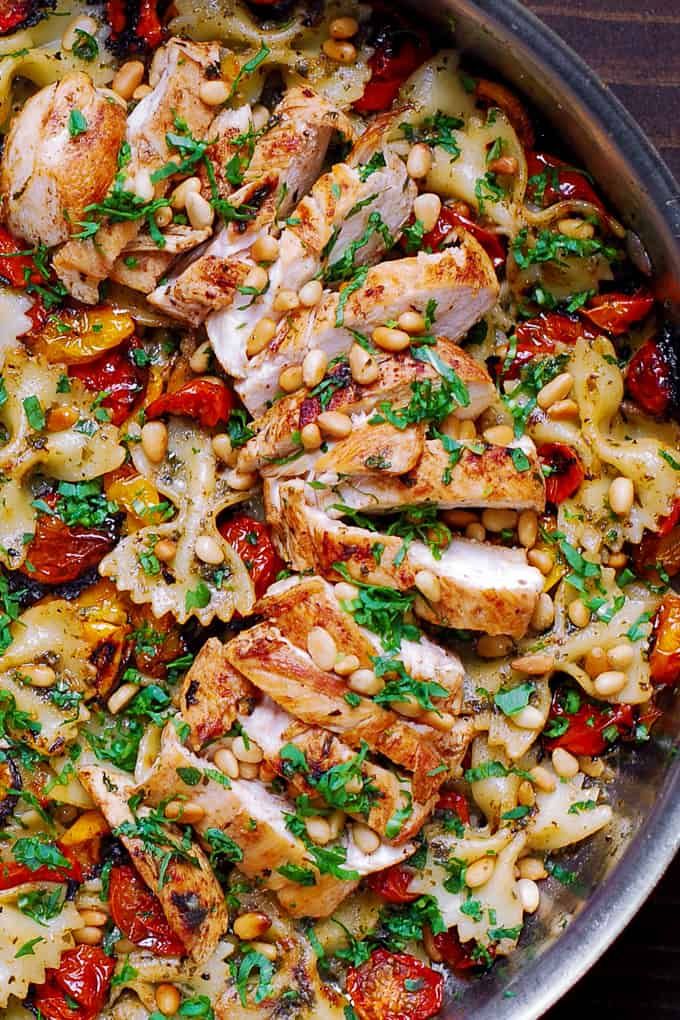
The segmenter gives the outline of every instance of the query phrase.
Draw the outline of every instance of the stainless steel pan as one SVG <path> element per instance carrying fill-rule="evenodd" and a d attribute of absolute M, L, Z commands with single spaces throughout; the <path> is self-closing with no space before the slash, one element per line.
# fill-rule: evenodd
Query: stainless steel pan
<path fill-rule="evenodd" d="M 649 745 L 637 752 L 623 751 L 618 776 L 609 795 L 621 821 L 614 830 L 581 846 L 570 865 L 582 875 L 582 885 L 565 887 L 556 883 L 527 927 L 522 949 L 480 981 L 467 984 L 452 981 L 443 1015 L 448 1018 L 473 1017 L 477 1020 L 527 1020 L 540 1016 L 586 972 L 636 913 L 680 847 L 680 761 L 672 754 L 680 729 L 680 700 L 676 698 Z M 495 68 L 544 114 L 597 180 L 599 188 L 627 226 L 639 235 L 651 258 L 670 315 L 680 322 L 680 189 L 660 157 L 627 112 L 587 66 L 557 36 L 515 0 L 411 0 L 409 5 L 450 29 L 453 24 L 457 47 Z"/>

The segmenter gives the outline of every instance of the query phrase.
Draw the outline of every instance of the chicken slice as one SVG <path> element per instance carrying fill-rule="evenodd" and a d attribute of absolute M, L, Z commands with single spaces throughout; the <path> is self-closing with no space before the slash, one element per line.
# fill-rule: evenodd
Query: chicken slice
<path fill-rule="evenodd" d="M 164 232 L 165 245 L 161 250 L 147 232 L 140 233 L 124 250 L 114 263 L 110 276 L 113 281 L 145 294 L 155 287 L 159 279 L 166 274 L 169 268 L 178 256 L 194 249 L 208 239 L 211 233 L 209 228 L 199 230 L 183 225 L 173 225 Z"/>
<path fill-rule="evenodd" d="M 175 318 L 197 326 L 210 314 L 210 323 L 223 323 L 226 330 L 239 328 L 246 341 L 255 323 L 265 313 L 255 309 L 257 295 L 237 297 L 237 288 L 255 264 L 249 253 L 253 242 L 268 234 L 276 219 L 286 217 L 295 203 L 312 185 L 317 176 L 334 132 L 338 131 L 352 138 L 353 130 L 345 115 L 308 87 L 293 87 L 286 92 L 272 114 L 269 129 L 256 141 L 250 163 L 244 174 L 244 185 L 228 199 L 233 207 L 244 212 L 246 217 L 228 223 L 215 237 L 206 250 L 188 264 L 178 266 L 167 283 L 159 287 L 149 295 L 150 303 Z M 231 363 L 222 362 L 230 374 L 240 374 Z M 225 286 L 215 286 L 218 278 L 225 278 Z M 266 294 L 275 290 L 271 281 Z M 232 279 L 239 279 L 235 286 L 228 285 Z"/>
<path fill-rule="evenodd" d="M 33 245 L 43 244 L 51 248 L 66 241 L 86 216 L 84 207 L 101 201 L 108 191 L 116 172 L 119 149 L 126 130 L 126 106 L 108 90 L 95 87 L 87 74 L 71 71 L 59 81 L 42 89 L 28 100 L 13 121 L 5 144 L 0 171 L 0 200 L 3 216 L 10 231 Z"/>
<path fill-rule="evenodd" d="M 545 483 L 533 442 L 527 437 L 523 437 L 507 448 L 476 442 L 454 442 L 449 453 L 439 439 L 425 440 L 422 455 L 415 466 L 400 477 L 391 477 L 393 471 L 367 471 L 363 477 L 356 471 L 344 470 L 333 462 L 334 448 L 313 463 L 312 474 L 316 484 L 306 490 L 307 500 L 325 510 L 339 504 L 357 512 L 379 513 L 416 505 L 433 505 L 442 509 L 461 508 L 490 508 L 533 509 L 542 514 L 545 508 Z"/>
<path fill-rule="evenodd" d="M 286 711 L 305 723 L 322 727 L 342 736 L 345 742 L 357 750 L 364 740 L 372 751 L 383 754 L 396 764 L 413 773 L 413 790 L 417 800 L 426 801 L 442 782 L 441 764 L 450 765 L 440 749 L 447 742 L 427 726 L 417 727 L 367 698 L 361 697 L 358 705 L 350 705 L 344 697 L 348 690 L 347 683 L 338 676 L 319 669 L 306 651 L 296 647 L 272 624 L 262 623 L 238 635 L 227 644 L 227 653 L 230 660 L 246 677 Z"/>
<path fill-rule="evenodd" d="M 182 745 L 172 724 L 168 724 L 163 731 L 160 753 L 142 786 L 149 803 L 158 804 L 167 798 L 169 789 L 181 793 L 204 809 L 204 816 L 193 828 L 209 844 L 209 830 L 217 828 L 231 838 L 244 853 L 238 864 L 239 869 L 275 893 L 284 907 L 294 916 L 324 917 L 329 915 L 356 886 L 360 877 L 405 859 L 416 849 L 410 844 L 394 847 L 384 843 L 371 855 L 362 854 L 349 831 L 345 832 L 342 845 L 347 859 L 341 867 L 357 872 L 357 878 L 343 879 L 318 871 L 305 845 L 286 826 L 286 816 L 294 813 L 293 805 L 286 799 L 269 791 L 260 780 L 231 780 L 228 788 L 211 777 L 209 764 Z M 286 865 L 304 869 L 314 876 L 314 885 L 303 885 L 286 876 Z M 204 777 L 198 785 L 188 785 L 182 780 L 183 769 L 199 770 Z"/>
<path fill-rule="evenodd" d="M 177 157 L 177 152 L 168 145 L 167 134 L 177 132 L 177 122 L 185 122 L 193 137 L 204 138 L 216 111 L 199 100 L 200 87 L 219 64 L 219 46 L 215 43 L 200 43 L 174 38 L 155 53 L 149 73 L 149 83 L 153 90 L 142 98 L 128 118 L 126 139 L 130 147 L 130 159 L 125 168 L 126 179 L 132 182 L 138 175 L 152 173 Z M 53 263 L 56 272 L 73 297 L 86 303 L 97 303 L 99 283 L 109 276 L 118 257 L 140 231 L 143 220 L 105 223 L 92 238 L 69 240 L 56 255 Z M 164 194 L 169 185 L 169 178 L 155 184 L 155 197 Z"/>
<path fill-rule="evenodd" d="M 383 353 L 376 357 L 379 373 L 375 383 L 360 385 L 353 381 L 347 361 L 338 362 L 325 377 L 338 382 L 324 409 L 319 398 L 301 390 L 280 399 L 251 426 L 257 434 L 244 446 L 239 457 L 239 469 L 245 471 L 259 470 L 272 475 L 298 474 L 314 465 L 318 454 L 307 460 L 302 459 L 303 451 L 298 438 L 300 429 L 317 419 L 323 409 L 339 411 L 349 415 L 376 410 L 383 401 L 397 408 L 409 405 L 415 384 L 429 381 L 436 387 L 442 380 L 432 361 L 419 359 L 408 350 L 398 355 Z M 456 374 L 465 387 L 469 396 L 469 404 L 454 408 L 452 414 L 455 419 L 477 418 L 496 398 L 495 388 L 486 369 L 455 343 L 440 337 L 430 351 Z"/>
<path fill-rule="evenodd" d="M 298 310 L 282 320 L 271 343 L 247 363 L 247 374 L 244 361 L 240 371 L 231 373 L 243 379 L 236 384 L 237 392 L 252 415 L 260 415 L 277 393 L 279 375 L 286 366 L 301 364 L 310 349 L 321 349 L 331 358 L 348 351 L 352 345 L 354 332 L 370 335 L 375 328 L 398 318 L 405 311 L 414 310 L 425 313 L 434 307 L 434 332 L 453 341 L 463 336 L 497 302 L 498 282 L 489 258 L 481 247 L 470 235 L 459 245 L 434 254 L 420 253 L 414 257 L 385 262 L 368 270 L 360 286 L 346 284 L 340 292 L 327 292 L 319 305 L 312 309 Z M 470 411 L 467 416 L 475 418 L 479 412 Z M 214 347 L 218 341 L 211 336 Z M 228 371 L 233 370 L 223 361 Z"/>
<path fill-rule="evenodd" d="M 190 859 L 172 854 L 160 881 L 162 855 L 156 856 L 140 837 L 120 833 L 120 837 L 141 877 L 158 898 L 170 926 L 186 947 L 188 953 L 196 962 L 203 962 L 211 955 L 227 927 L 228 917 L 224 896 L 205 855 L 199 846 L 193 844 L 189 851 Z M 131 777 L 119 770 L 92 765 L 83 765 L 78 768 L 78 777 L 106 819 L 114 834 L 121 827 L 135 822 L 128 802 L 137 790 Z M 177 827 L 169 825 L 163 827 L 173 844 L 180 844 L 183 835 Z M 140 817 L 148 815 L 148 808 L 140 807 L 138 813 Z M 172 783 L 167 789 L 165 795 L 174 787 Z"/>
<path fill-rule="evenodd" d="M 283 557 L 298 571 L 311 570 L 333 580 L 341 580 L 334 565 L 342 562 L 353 578 L 371 584 L 415 592 L 417 572 L 427 570 L 439 583 L 440 599 L 432 603 L 419 596 L 415 598 L 414 609 L 419 616 L 437 625 L 521 637 L 525 634 L 543 585 L 543 574 L 527 564 L 525 551 L 455 538 L 437 560 L 427 545 L 420 541 L 413 541 L 405 552 L 401 538 L 341 523 L 306 502 L 303 481 L 295 480 L 265 485 L 265 507 L 268 519 L 274 524 L 273 539 Z"/>
<path fill-rule="evenodd" d="M 234 670 L 226 656 L 224 645 L 215 637 L 208 639 L 201 648 L 184 678 L 180 694 L 180 709 L 183 721 L 189 726 L 190 731 L 187 739 L 194 750 L 199 751 L 206 744 L 226 734 L 239 713 L 246 711 L 253 700 L 255 690 L 238 671 Z"/>

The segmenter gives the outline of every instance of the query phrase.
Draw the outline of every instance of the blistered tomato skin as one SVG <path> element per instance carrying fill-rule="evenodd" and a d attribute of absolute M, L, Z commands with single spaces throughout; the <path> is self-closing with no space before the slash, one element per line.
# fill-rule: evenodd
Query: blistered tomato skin
<path fill-rule="evenodd" d="M 364 115 L 386 110 L 390 107 L 404 82 L 432 53 L 427 33 L 415 26 L 390 6 L 375 3 L 372 17 L 383 20 L 371 33 L 369 41 L 374 51 L 368 63 L 372 75 L 365 88 L 363 96 L 353 104 L 355 111 Z"/>
<path fill-rule="evenodd" d="M 680 681 L 680 596 L 674 593 L 669 593 L 665 597 L 655 619 L 651 651 L 649 662 L 652 682 L 657 685 L 676 686 Z"/>
<path fill-rule="evenodd" d="M 576 712 L 567 713 L 560 697 L 560 693 L 556 691 L 547 725 L 557 720 L 565 720 L 568 724 L 564 733 L 557 737 L 544 739 L 545 748 L 551 751 L 557 748 L 562 748 L 578 756 L 598 756 L 609 748 L 613 742 L 606 736 L 626 735 L 634 725 L 634 710 L 631 705 L 625 704 L 604 708 L 588 703 L 581 703 Z M 615 734 L 610 727 L 616 729 Z"/>
<path fill-rule="evenodd" d="M 470 821 L 468 801 L 465 795 L 457 791 L 445 791 L 440 796 L 435 806 L 436 811 L 445 812 L 452 812 L 456 814 L 464 824 L 468 825 Z"/>
<path fill-rule="evenodd" d="M 0 890 L 11 889 L 27 882 L 44 882 L 65 883 L 71 881 L 80 883 L 83 877 L 81 868 L 72 850 L 63 846 L 57 840 L 56 845 L 59 851 L 69 863 L 69 867 L 63 866 L 53 867 L 43 866 L 33 871 L 23 864 L 6 862 L 0 864 Z"/>
<path fill-rule="evenodd" d="M 433 939 L 435 947 L 441 956 L 443 961 L 458 974 L 462 974 L 478 966 L 471 954 L 473 943 L 466 945 L 461 944 L 456 931 L 453 927 L 449 931 L 436 934 Z"/>
<path fill-rule="evenodd" d="M 496 270 L 505 264 L 506 250 L 499 236 L 481 227 L 473 220 L 450 207 L 443 206 L 438 220 L 434 228 L 423 237 L 423 246 L 424 250 L 438 251 L 446 238 L 456 227 L 464 229 L 476 239 L 489 256 Z"/>
<path fill-rule="evenodd" d="M 110 874 L 109 895 L 112 918 L 119 929 L 129 940 L 139 947 L 151 950 L 157 955 L 163 957 L 187 955 L 185 946 L 170 928 L 158 900 L 146 886 L 133 867 L 126 865 L 113 867 Z"/>
<path fill-rule="evenodd" d="M 109 412 L 111 423 L 117 426 L 121 425 L 141 401 L 148 377 L 148 370 L 135 364 L 132 353 L 140 345 L 135 337 L 85 364 L 71 365 L 68 370 L 69 377 L 78 379 L 91 392 L 108 394 L 101 400 L 101 407 Z"/>
<path fill-rule="evenodd" d="M 351 967 L 347 976 L 347 990 L 360 1020 L 427 1020 L 437 1014 L 442 1005 L 444 984 L 442 976 L 413 956 L 405 953 L 395 954 L 381 948 L 374 951 L 368 961 L 358 967 Z"/>
<path fill-rule="evenodd" d="M 219 525 L 219 530 L 223 538 L 228 542 L 243 561 L 253 581 L 256 597 L 261 597 L 285 565 L 274 548 L 267 525 L 245 514 L 239 514 Z"/>
<path fill-rule="evenodd" d="M 73 1020 L 76 1016 L 81 1020 L 95 1020 L 106 1002 L 111 981 L 116 966 L 115 961 L 97 946 L 80 945 L 63 953 L 58 968 L 47 970 L 44 984 L 33 988 L 32 1004 L 44 1020 Z"/>
<path fill-rule="evenodd" d="M 384 870 L 371 874 L 368 879 L 368 884 L 372 891 L 390 903 L 399 904 L 412 902 L 419 898 L 419 893 L 408 892 L 408 887 L 415 874 L 410 869 L 399 863 Z"/>
<path fill-rule="evenodd" d="M 46 514 L 37 516 L 34 536 L 26 548 L 26 560 L 20 570 L 33 581 L 51 585 L 62 584 L 75 580 L 88 570 L 97 566 L 106 553 L 113 548 L 116 538 L 113 532 L 78 526 L 68 526 L 60 518 Z"/>
<path fill-rule="evenodd" d="M 537 152 L 527 152 L 527 166 L 529 181 L 527 189 L 528 198 L 543 207 L 552 205 L 559 201 L 578 200 L 590 202 L 604 211 L 604 206 L 590 184 L 586 172 L 570 166 L 558 158 L 547 153 Z M 538 176 L 539 181 L 531 181 Z"/>
<path fill-rule="evenodd" d="M 585 478 L 585 471 L 578 455 L 568 445 L 557 443 L 548 443 L 539 447 L 537 453 L 546 477 L 546 498 L 548 502 L 558 505 L 575 494 Z"/>
<path fill-rule="evenodd" d="M 516 343 L 516 351 L 506 368 L 503 360 L 499 364 L 499 372 L 505 380 L 519 377 L 521 369 L 535 358 L 547 357 L 554 354 L 558 345 L 573 347 L 580 338 L 593 339 L 596 334 L 584 323 L 576 317 L 547 312 L 518 324 L 515 331 Z"/>
<path fill-rule="evenodd" d="M 628 365 L 625 382 L 627 393 L 644 412 L 658 418 L 676 417 L 680 416 L 680 355 L 676 336 L 669 326 L 665 326 L 661 333 L 644 343 L 635 354 Z"/>
<path fill-rule="evenodd" d="M 212 427 L 227 421 L 235 403 L 233 393 L 220 379 L 195 379 L 185 384 L 175 391 L 163 394 L 146 407 L 146 419 L 151 420 L 169 414 L 185 416 L 191 418 L 204 427 Z"/>
<path fill-rule="evenodd" d="M 651 311 L 654 306 L 654 297 L 644 291 L 639 291 L 635 294 L 629 295 L 618 293 L 609 293 L 592 298 L 585 307 L 580 310 L 580 314 L 586 317 L 597 327 L 617 336 L 624 334 L 634 325 L 644 319 Z"/>

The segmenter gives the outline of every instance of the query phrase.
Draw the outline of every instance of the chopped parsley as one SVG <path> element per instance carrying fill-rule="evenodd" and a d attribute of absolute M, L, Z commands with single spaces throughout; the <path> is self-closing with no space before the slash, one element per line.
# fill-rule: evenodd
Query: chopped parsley
<path fill-rule="evenodd" d="M 71 110 L 68 123 L 68 127 L 69 133 L 72 138 L 75 138 L 87 131 L 88 125 L 87 121 L 82 112 L 75 108 Z"/>
<path fill-rule="evenodd" d="M 358 589 L 357 598 L 342 601 L 343 609 L 351 613 L 358 624 L 365 627 L 379 635 L 386 651 L 391 651 L 399 648 L 403 639 L 418 641 L 420 637 L 420 630 L 414 625 L 406 622 L 405 615 L 412 610 L 416 594 L 409 592 L 400 592 L 392 588 L 360 582 L 351 576 L 345 564 L 337 562 L 333 564 L 334 570 Z"/>
<path fill-rule="evenodd" d="M 617 250 L 594 238 L 579 239 L 548 230 L 541 230 L 535 239 L 534 245 L 529 247 L 528 228 L 523 228 L 512 242 L 510 247 L 516 263 L 520 269 L 526 269 L 532 265 L 554 261 L 559 261 L 562 257 L 571 256 L 582 258 L 600 254 L 610 261 L 616 260 L 619 254 Z"/>

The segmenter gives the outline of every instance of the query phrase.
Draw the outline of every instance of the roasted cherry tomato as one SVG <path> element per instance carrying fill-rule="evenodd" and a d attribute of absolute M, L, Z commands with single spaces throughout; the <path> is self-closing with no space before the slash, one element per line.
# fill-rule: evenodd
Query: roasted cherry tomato
<path fill-rule="evenodd" d="M 499 236 L 481 227 L 473 220 L 448 206 L 442 206 L 438 221 L 433 229 L 423 237 L 423 248 L 438 252 L 443 241 L 454 228 L 459 227 L 469 232 L 477 240 L 487 253 L 496 269 L 505 264 L 506 252 L 504 246 Z"/>
<path fill-rule="evenodd" d="M 46 14 L 56 6 L 56 0 L 4 0 L 0 6 L 0 36 L 35 24 L 47 15 Z"/>
<path fill-rule="evenodd" d="M 81 882 L 83 877 L 81 868 L 72 849 L 64 846 L 57 841 L 55 845 L 62 855 L 69 863 L 68 867 L 62 865 L 53 867 L 43 866 L 35 870 L 30 870 L 27 866 L 20 863 L 0 863 L 0 890 L 10 889 L 27 882 L 47 882 L 64 883 L 70 881 Z"/>
<path fill-rule="evenodd" d="M 665 326 L 658 336 L 649 340 L 641 346 L 631 360 L 626 375 L 626 388 L 628 393 L 641 409 L 648 414 L 659 417 L 664 417 L 677 413 L 680 405 L 680 356 L 677 344 L 677 338 L 669 326 Z"/>
<path fill-rule="evenodd" d="M 563 727 L 566 721 L 566 729 L 558 736 L 545 738 L 545 747 L 551 751 L 558 747 L 563 748 L 578 756 L 596 756 L 608 749 L 616 738 L 628 732 L 634 724 L 634 707 L 627 704 L 608 707 L 603 707 L 584 701 L 581 695 L 576 693 L 557 691 L 554 695 L 547 727 L 554 731 Z M 567 710 L 575 707 L 575 711 Z"/>
<path fill-rule="evenodd" d="M 539 447 L 537 452 L 543 469 L 546 474 L 546 498 L 549 503 L 559 504 L 574 495 L 584 480 L 585 472 L 580 459 L 576 453 L 567 445 L 558 443 L 548 443 Z"/>
<path fill-rule="evenodd" d="M 434 935 L 433 941 L 444 962 L 457 973 L 467 971 L 478 966 L 471 954 L 473 943 L 468 946 L 462 945 L 455 929 Z"/>
<path fill-rule="evenodd" d="M 32 995 L 32 1004 L 46 1020 L 73 1020 L 76 1016 L 81 1020 L 93 1020 L 98 1016 L 106 1001 L 112 976 L 115 969 L 115 961 L 97 946 L 80 945 L 75 948 L 67 950 L 62 954 L 58 968 L 46 971 L 46 982 L 34 988 Z"/>
<path fill-rule="evenodd" d="M 670 513 L 660 521 L 658 532 L 646 532 L 640 544 L 633 549 L 633 560 L 636 573 L 647 576 L 651 581 L 651 576 L 657 574 L 655 583 L 659 583 L 658 568 L 662 569 L 668 576 L 672 577 L 680 573 L 680 497 L 674 503 Z"/>
<path fill-rule="evenodd" d="M 149 605 L 132 605 L 130 613 L 133 626 L 133 637 L 132 656 L 135 667 L 146 674 L 159 679 L 167 678 L 167 665 L 187 653 L 187 646 L 172 613 L 167 613 L 160 617 L 155 617 Z"/>
<path fill-rule="evenodd" d="M 88 390 L 97 394 L 106 393 L 107 395 L 101 402 L 101 406 L 109 411 L 111 424 L 117 425 L 122 424 L 140 400 L 148 379 L 148 370 L 135 364 L 132 352 L 140 346 L 135 337 L 116 348 L 85 364 L 71 365 L 68 369 L 69 377 L 78 379 Z"/>
<path fill-rule="evenodd" d="M 470 820 L 468 803 L 465 795 L 457 791 L 444 791 L 440 796 L 434 809 L 439 812 L 452 812 L 457 815 L 464 824 L 468 825 Z"/>
<path fill-rule="evenodd" d="M 368 884 L 371 890 L 390 903 L 400 904 L 412 902 L 419 898 L 420 894 L 407 891 L 408 887 L 415 874 L 407 867 L 401 864 L 396 864 L 381 871 L 372 873 L 368 879 Z"/>
<path fill-rule="evenodd" d="M 620 293 L 610 293 L 597 296 L 589 300 L 586 306 L 581 308 L 580 314 L 587 318 L 598 327 L 614 335 L 621 335 L 628 331 L 631 326 L 645 318 L 650 312 L 654 306 L 654 297 L 645 291 L 641 290 L 632 295 L 628 295 Z"/>
<path fill-rule="evenodd" d="M 680 681 L 680 594 L 667 593 L 655 618 L 651 653 L 649 658 L 651 679 L 654 684 L 674 686 Z"/>
<path fill-rule="evenodd" d="M 165 393 L 146 407 L 146 419 L 153 419 L 168 414 L 187 416 L 197 421 L 204 427 L 213 427 L 222 422 L 226 422 L 234 405 L 233 392 L 221 380 L 200 378 L 186 383 L 178 389 L 170 393 Z"/>
<path fill-rule="evenodd" d="M 111 532 L 87 527 L 66 525 L 60 518 L 45 513 L 37 517 L 34 536 L 26 548 L 26 561 L 20 570 L 32 580 L 45 584 L 63 584 L 74 580 L 99 563 L 103 557 L 115 544 L 115 535 Z"/>
<path fill-rule="evenodd" d="M 239 514 L 219 525 L 219 530 L 224 539 L 231 545 L 245 564 L 254 584 L 256 597 L 261 597 L 285 565 L 274 548 L 267 525 L 245 514 Z"/>
<path fill-rule="evenodd" d="M 114 41 L 123 36 L 126 43 L 132 47 L 141 45 L 151 49 L 155 48 L 162 42 L 164 33 L 158 14 L 158 0 L 137 0 L 136 4 L 127 0 L 107 0 L 107 20 L 111 28 Z"/>
<path fill-rule="evenodd" d="M 404 953 L 394 954 L 380 947 L 372 953 L 368 961 L 357 968 L 351 967 L 347 976 L 347 990 L 353 1002 L 355 1010 L 360 1020 L 427 1020 L 438 1012 L 442 1005 L 443 993 L 443 980 L 442 976 L 413 956 Z"/>
<path fill-rule="evenodd" d="M 24 288 L 27 282 L 34 283 L 40 283 L 43 279 L 36 269 L 34 262 L 30 256 L 17 254 L 26 250 L 26 246 L 20 245 L 8 231 L 0 226 L 0 280 L 9 286 L 19 289 Z"/>
<path fill-rule="evenodd" d="M 157 955 L 162 957 L 186 955 L 186 949 L 181 940 L 174 934 L 167 921 L 158 899 L 147 887 L 134 868 L 128 865 L 113 866 L 110 874 L 109 895 L 112 918 L 119 929 L 129 940 L 140 947 L 150 949 Z"/>
<path fill-rule="evenodd" d="M 499 362 L 499 372 L 506 380 L 519 377 L 521 368 L 535 358 L 549 356 L 554 353 L 557 345 L 573 346 L 581 338 L 594 338 L 595 334 L 577 318 L 557 313 L 547 312 L 518 324 L 515 333 L 517 343 L 515 356 L 504 371 L 503 362 Z"/>
<path fill-rule="evenodd" d="M 542 207 L 546 207 L 565 200 L 580 200 L 589 202 L 604 210 L 602 202 L 591 186 L 586 173 L 547 153 L 527 152 L 527 166 L 529 178 L 527 193 L 529 199 Z"/>
<path fill-rule="evenodd" d="M 390 6 L 374 5 L 374 15 L 380 19 L 380 26 L 369 35 L 369 43 L 376 48 L 369 61 L 371 77 L 365 88 L 363 96 L 354 103 L 354 109 L 362 115 L 387 110 L 395 99 L 403 82 L 431 55 L 430 43 L 426 32 L 414 26 Z"/>

